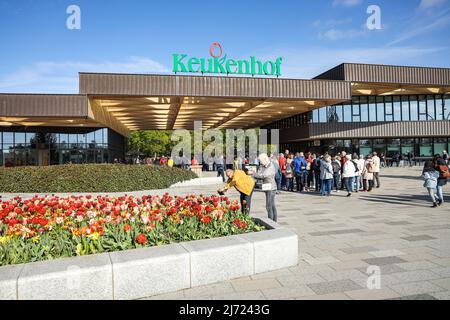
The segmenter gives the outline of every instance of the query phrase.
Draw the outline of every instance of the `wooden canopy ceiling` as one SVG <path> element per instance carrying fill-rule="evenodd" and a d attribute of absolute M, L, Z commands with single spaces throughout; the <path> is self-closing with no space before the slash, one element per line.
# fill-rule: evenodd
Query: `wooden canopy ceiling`
<path fill-rule="evenodd" d="M 395 95 L 418 94 L 445 94 L 450 93 L 450 86 L 424 85 L 400 84 L 377 83 L 361 82 L 352 82 L 352 95 Z"/>
<path fill-rule="evenodd" d="M 193 97 L 110 97 L 91 97 L 89 102 L 93 109 L 107 112 L 114 119 L 127 130 L 158 129 L 166 130 L 177 129 L 194 129 L 194 121 L 202 121 L 203 129 L 214 128 L 244 128 L 258 127 L 271 122 L 297 114 L 302 113 L 324 106 L 341 102 L 343 100 L 296 100 L 233 98 Z"/>

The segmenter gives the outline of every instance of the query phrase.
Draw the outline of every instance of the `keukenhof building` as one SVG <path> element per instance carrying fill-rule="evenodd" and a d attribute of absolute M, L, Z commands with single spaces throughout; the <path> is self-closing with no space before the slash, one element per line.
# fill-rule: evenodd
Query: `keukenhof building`
<path fill-rule="evenodd" d="M 126 139 L 131 131 L 146 129 L 193 129 L 195 120 L 201 120 L 204 128 L 256 128 L 279 129 L 280 150 L 286 148 L 292 151 L 303 150 L 332 153 L 343 150 L 365 154 L 374 151 L 388 155 L 412 152 L 415 156 L 426 158 L 450 148 L 450 69 L 440 68 L 374 65 L 344 63 L 310 80 L 279 78 L 281 58 L 263 63 L 254 59 L 238 61 L 233 60 L 221 61 L 218 67 L 210 60 L 192 58 L 185 62 L 185 55 L 173 57 L 179 72 L 190 72 L 195 66 L 206 73 L 228 73 L 228 76 L 79 73 L 79 94 L 0 94 L 0 166 L 45 165 L 68 163 L 96 163 L 111 162 L 116 158 L 124 158 Z M 278 77 L 265 78 L 258 75 L 273 75 Z"/>

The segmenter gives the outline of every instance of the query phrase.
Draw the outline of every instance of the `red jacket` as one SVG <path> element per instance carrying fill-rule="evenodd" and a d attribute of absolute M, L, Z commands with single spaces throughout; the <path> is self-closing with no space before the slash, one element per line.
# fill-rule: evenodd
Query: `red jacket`
<path fill-rule="evenodd" d="M 286 172 L 286 158 L 284 157 L 280 158 L 279 158 L 278 162 L 282 172 L 284 175 Z"/>

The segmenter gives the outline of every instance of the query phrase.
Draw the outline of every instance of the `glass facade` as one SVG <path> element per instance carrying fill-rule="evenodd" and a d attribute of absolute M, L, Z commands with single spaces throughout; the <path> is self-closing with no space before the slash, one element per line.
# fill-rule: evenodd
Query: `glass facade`
<path fill-rule="evenodd" d="M 384 154 L 388 159 L 394 155 L 399 154 L 405 157 L 409 152 L 416 158 L 430 158 L 437 154 L 442 154 L 443 150 L 449 150 L 450 144 L 450 138 L 446 137 L 435 137 L 433 138 L 405 138 L 383 139 L 360 139 L 344 140 L 340 139 L 334 140 L 320 140 L 320 144 L 318 141 L 307 141 L 299 143 L 281 144 L 280 150 L 287 149 L 294 153 L 299 151 L 312 152 L 323 154 L 327 152 L 332 155 L 342 151 L 349 153 L 355 153 L 366 155 L 374 151 L 380 154 Z"/>
<path fill-rule="evenodd" d="M 124 158 L 124 150 L 125 140 L 122 136 L 110 129 L 102 128 L 83 129 L 83 131 L 71 128 L 36 128 L 40 131 L 33 132 L 31 128 L 9 127 L 10 128 L 0 127 L 0 150 L 2 150 L 2 154 L 0 158 L 0 166 L 46 165 L 76 163 L 109 163 L 114 161 L 114 158 Z"/>
<path fill-rule="evenodd" d="M 353 97 L 352 101 L 337 105 L 324 107 L 313 111 L 311 117 L 312 123 L 353 122 L 413 121 L 450 120 L 450 95 L 399 95 L 397 96 L 357 96 Z"/>

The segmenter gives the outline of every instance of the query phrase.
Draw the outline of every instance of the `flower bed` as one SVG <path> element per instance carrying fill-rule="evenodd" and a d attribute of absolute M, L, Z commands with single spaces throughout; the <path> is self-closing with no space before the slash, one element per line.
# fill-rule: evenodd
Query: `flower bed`
<path fill-rule="evenodd" d="M 241 214 L 238 202 L 229 200 L 226 196 L 198 196 L 174 197 L 166 194 L 162 196 L 144 196 L 140 197 L 130 196 L 115 197 L 103 196 L 78 196 L 64 197 L 50 196 L 42 197 L 36 196 L 28 200 L 17 197 L 9 201 L 0 201 L 0 265 L 16 264 L 65 257 L 123 250 L 148 246 L 156 246 L 169 243 L 218 237 L 261 230 L 265 227 L 257 225 L 247 214 Z"/>

